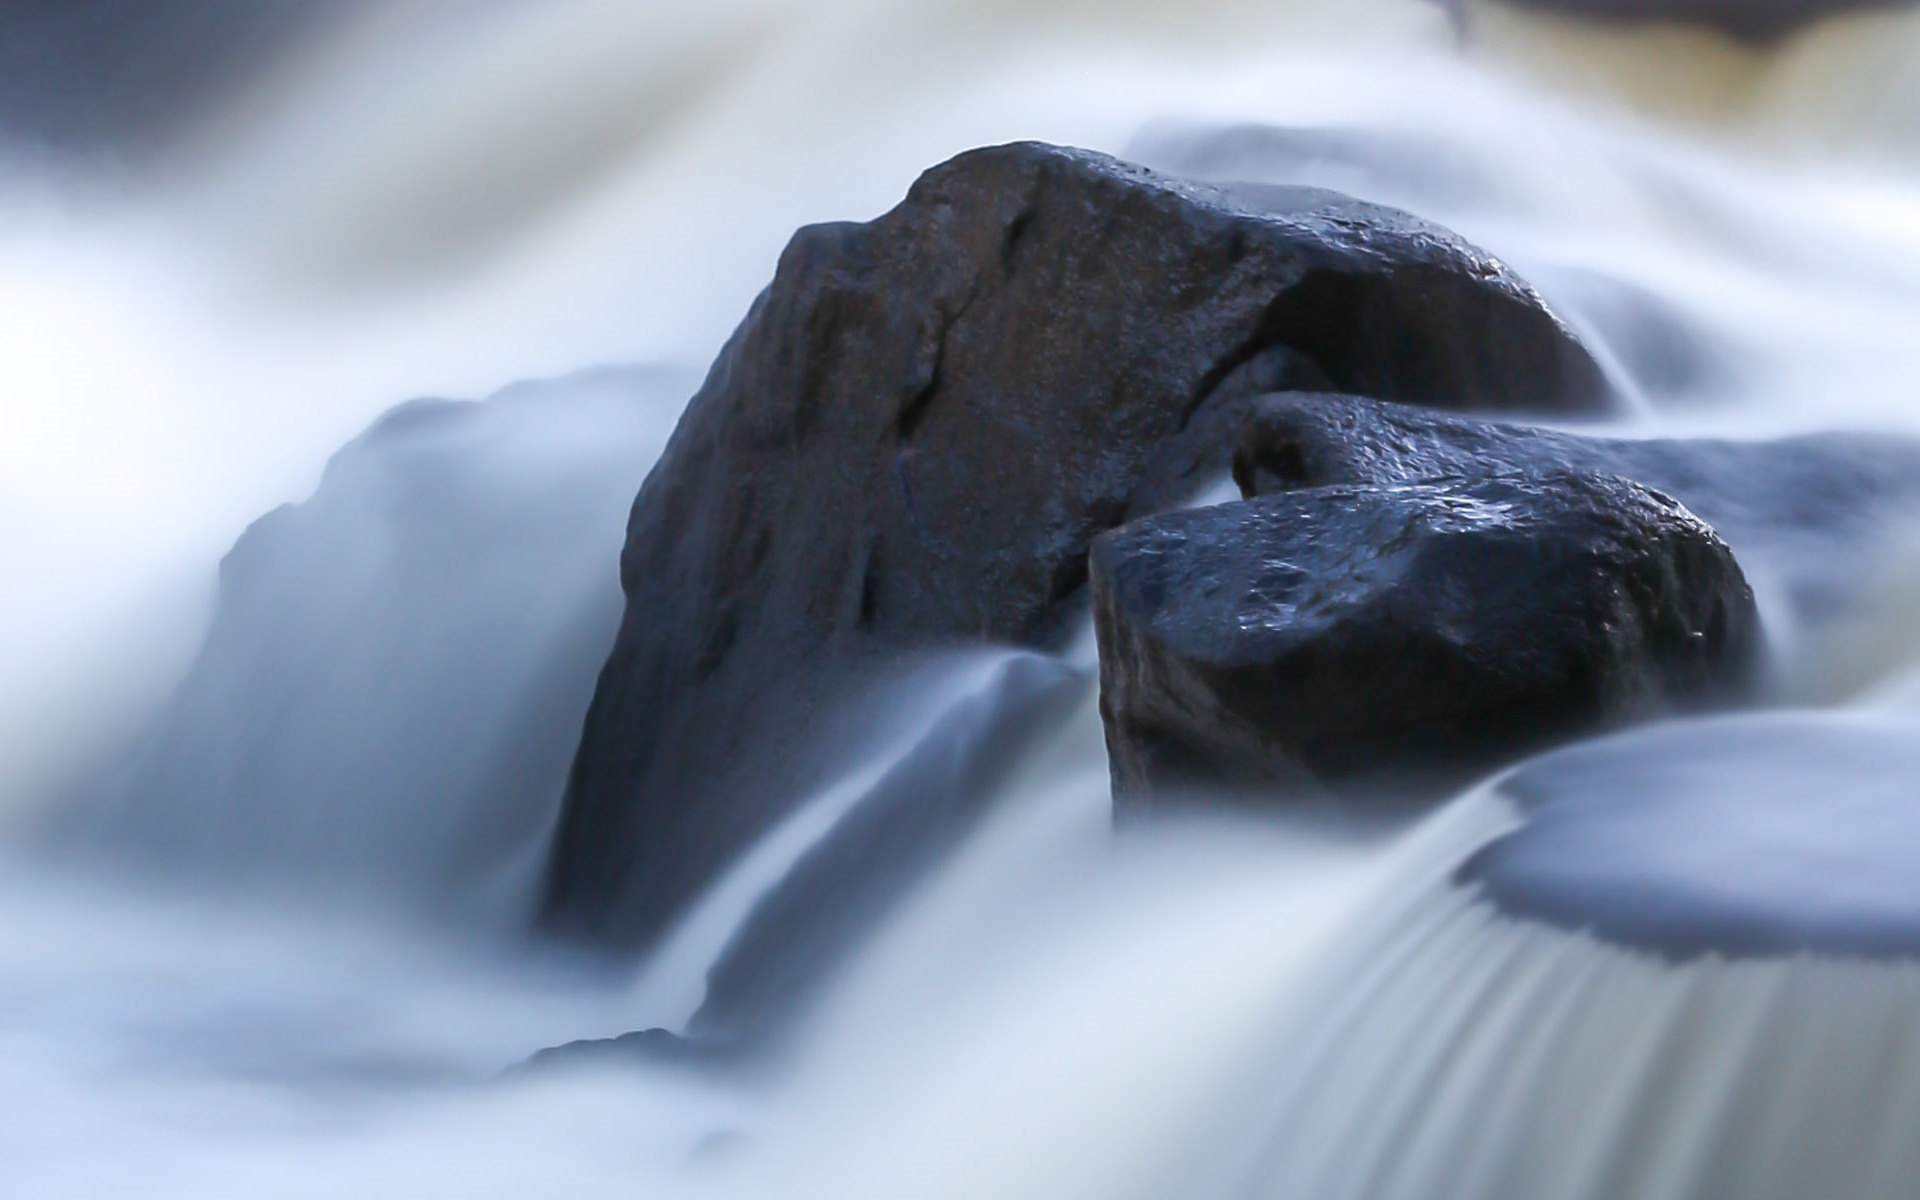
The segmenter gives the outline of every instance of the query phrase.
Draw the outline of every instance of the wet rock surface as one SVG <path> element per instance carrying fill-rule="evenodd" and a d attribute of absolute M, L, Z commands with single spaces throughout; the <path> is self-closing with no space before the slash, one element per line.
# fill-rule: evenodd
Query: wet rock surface
<path fill-rule="evenodd" d="M 1554 470 L 1605 472 L 1630 478 L 1675 497 L 1727 539 L 1748 575 L 1775 583 L 1795 621 L 1814 623 L 1844 608 L 1884 562 L 1889 543 L 1920 504 L 1920 443 L 1910 438 L 1870 433 L 1826 433 L 1760 441 L 1607 438 L 1423 411 L 1351 397 L 1278 395 L 1259 399 L 1236 450 L 1234 472 L 1243 494 L 1256 495 L 1324 485 L 1390 485 L 1449 478 L 1478 478 L 1499 473 Z"/>
<path fill-rule="evenodd" d="M 1141 520 L 1097 540 L 1092 557 L 1104 718 L 1118 812 L 1137 811 L 1192 787 L 1302 798 L 1326 789 L 1393 800 L 1421 796 L 1508 756 L 1625 721 L 1724 697 L 1744 685 L 1757 647 L 1758 622 L 1751 592 L 1729 550 L 1708 526 L 1671 499 L 1616 476 L 1558 473 L 1386 486 L 1334 486 L 1295 491 Z"/>
<path fill-rule="evenodd" d="M 586 724 L 548 874 L 543 920 L 549 929 L 620 946 L 646 945 L 684 903 L 815 782 L 856 720 L 846 709 L 868 675 L 905 649 L 979 641 L 1054 646 L 1083 602 L 1088 543 L 1104 529 L 1181 501 L 1222 468 L 1252 396 L 1275 387 L 1327 387 L 1401 401 L 1504 411 L 1601 412 L 1611 401 L 1595 362 L 1521 280 L 1445 230 L 1400 213 L 1307 188 L 1214 189 L 1177 182 L 1102 156 L 1034 143 L 971 152 L 926 173 L 896 209 L 870 223 L 815 226 L 794 236 L 772 282 L 718 359 L 634 505 L 622 562 L 627 611 Z"/>
<path fill-rule="evenodd" d="M 1473 856 L 1460 875 L 1510 915 L 1594 934 L 1605 941 L 1670 957 L 1783 955 L 1803 952 L 1839 956 L 1920 958 L 1920 807 L 1915 806 L 1915 780 L 1920 778 L 1920 726 L 1909 719 L 1854 713 L 1769 713 L 1675 723 L 1561 751 L 1519 767 L 1498 786 L 1522 810 L 1522 825 Z"/>

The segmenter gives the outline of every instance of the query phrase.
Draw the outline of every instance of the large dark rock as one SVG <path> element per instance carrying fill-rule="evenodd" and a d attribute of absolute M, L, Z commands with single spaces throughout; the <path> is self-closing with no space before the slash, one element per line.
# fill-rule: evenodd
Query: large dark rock
<path fill-rule="evenodd" d="M 1835 16 L 1855 12 L 1909 7 L 1913 0 L 1506 0 L 1519 7 L 1579 16 L 1631 22 L 1685 23 L 1706 26 L 1749 42 L 1770 42 Z"/>
<path fill-rule="evenodd" d="M 900 206 L 870 223 L 812 226 L 793 237 L 770 285 L 722 352 L 634 506 L 621 569 L 629 605 L 587 721 L 548 875 L 546 922 L 554 929 L 618 944 L 641 945 L 803 792 L 858 751 L 859 723 L 844 704 L 900 650 L 979 640 L 1034 646 L 1056 643 L 1083 593 L 1086 548 L 1099 531 L 1180 500 L 1221 470 L 1249 399 L 1276 386 L 1325 386 L 1402 401 L 1471 408 L 1592 413 L 1610 402 L 1599 368 L 1535 295 L 1500 264 L 1437 226 L 1329 193 L 1273 187 L 1231 192 L 1185 184 L 1088 152 L 1025 143 L 968 153 L 923 175 Z"/>
<path fill-rule="evenodd" d="M 1826 433 L 1763 441 L 1604 438 L 1429 412 L 1352 397 L 1277 395 L 1258 400 L 1236 451 L 1234 473 L 1244 496 L 1335 484 L 1380 486 L 1523 471 L 1562 470 L 1612 473 L 1633 479 L 1677 498 L 1729 540 L 1749 577 L 1762 581 L 1784 603 L 1780 614 L 1805 627 L 1842 612 L 1888 558 L 1889 539 L 1900 535 L 1920 499 L 1920 440 L 1884 434 Z"/>
<path fill-rule="evenodd" d="M 1479 851 L 1459 873 L 1511 915 L 1597 935 L 1613 943 L 1674 958 L 1797 954 L 1920 958 L 1920 898 L 1912 884 L 1920 868 L 1920 807 L 1913 802 L 1920 771 L 1920 726 L 1909 717 L 1840 712 L 1751 714 L 1669 724 L 1557 752 L 1522 766 L 1502 781 L 1498 790 L 1521 808 L 1522 825 Z"/>
<path fill-rule="evenodd" d="M 1323 788 L 1404 798 L 1544 743 L 1717 697 L 1741 685 L 1756 649 L 1758 626 L 1752 595 L 1731 553 L 1709 527 L 1674 501 L 1619 477 L 1560 473 L 1389 487 L 1325 487 L 1144 519 L 1096 540 L 1092 556 L 1104 716 L 1117 805 L 1122 813 L 1187 787 L 1310 795 Z"/>

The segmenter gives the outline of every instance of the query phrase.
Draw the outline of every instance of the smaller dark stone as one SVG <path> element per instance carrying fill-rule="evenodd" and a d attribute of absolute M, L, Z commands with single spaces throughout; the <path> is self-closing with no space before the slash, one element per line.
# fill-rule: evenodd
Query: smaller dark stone
<path fill-rule="evenodd" d="M 1920 958 L 1920 810 L 1913 783 L 1920 774 L 1920 729 L 1910 721 L 1845 713 L 1765 713 L 1672 723 L 1557 752 L 1521 766 L 1499 788 L 1522 809 L 1524 824 L 1479 851 L 1459 872 L 1509 915 L 1591 934 L 1618 945 L 1678 960 L 1713 953 L 1741 958 L 1807 953 L 1849 957 Z"/>
<path fill-rule="evenodd" d="M 1751 591 L 1730 551 L 1711 528 L 1670 498 L 1617 476 L 1557 473 L 1391 486 L 1313 488 L 1141 520 L 1096 540 L 1091 559 L 1101 663 L 1102 705 L 1118 809 L 1148 808 L 1159 794 L 1195 786 L 1219 790 L 1414 798 L 1545 743 L 1724 697 L 1745 683 L 1758 646 L 1758 621 Z"/>
<path fill-rule="evenodd" d="M 1899 536 L 1920 498 L 1920 441 L 1887 433 L 1831 432 L 1760 441 L 1611 438 L 1447 414 L 1349 396 L 1293 394 L 1264 396 L 1254 402 L 1234 454 L 1234 478 L 1246 496 L 1328 485 L 1388 486 L 1442 479 L 1550 471 L 1602 473 L 1627 477 L 1677 499 L 1729 541 L 1749 578 L 1769 584 L 1793 622 L 1807 626 L 1843 613 L 1887 564 L 1891 539 Z"/>

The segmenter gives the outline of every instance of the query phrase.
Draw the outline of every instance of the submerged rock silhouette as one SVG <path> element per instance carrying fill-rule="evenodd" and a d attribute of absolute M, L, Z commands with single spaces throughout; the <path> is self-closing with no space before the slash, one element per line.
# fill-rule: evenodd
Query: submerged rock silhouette
<path fill-rule="evenodd" d="M 803 228 L 784 252 L 774 280 L 719 357 L 634 506 L 622 563 L 627 612 L 586 723 L 548 873 L 543 923 L 561 933 L 629 947 L 646 946 L 694 895 L 832 767 L 858 727 L 845 706 L 901 651 L 975 640 L 1049 647 L 1081 609 L 1088 543 L 1103 530 L 1182 500 L 1222 470 L 1248 401 L 1258 392 L 1302 384 L 1459 408 L 1596 414 L 1612 399 L 1598 366 L 1561 323 L 1506 267 L 1444 230 L 1410 216 L 1314 189 L 1197 187 L 1089 152 L 1019 143 L 971 152 L 925 173 L 898 207 L 872 222 Z"/>
<path fill-rule="evenodd" d="M 554 813 L 595 676 L 620 615 L 607 558 L 620 541 L 619 507 L 661 439 L 663 406 L 681 380 L 666 371 L 610 368 L 509 388 L 483 403 L 423 400 L 397 406 L 333 456 L 313 496 L 264 515 L 242 535 L 221 566 L 219 595 L 205 640 L 185 680 L 125 757 L 60 815 L 64 835 L 90 847 L 106 844 L 158 869 L 364 901 L 365 896 L 507 928 L 522 924 L 537 881 L 539 850 Z"/>
<path fill-rule="evenodd" d="M 1518 768 L 1498 788 L 1523 810 L 1522 826 L 1479 851 L 1460 872 L 1509 914 L 1594 934 L 1604 940 L 1668 957 L 1821 955 L 1920 958 L 1920 906 L 1913 889 L 1920 820 L 1913 785 L 1920 770 L 1920 728 L 1910 718 L 1856 713 L 1758 713 L 1671 724 L 1557 752 Z"/>

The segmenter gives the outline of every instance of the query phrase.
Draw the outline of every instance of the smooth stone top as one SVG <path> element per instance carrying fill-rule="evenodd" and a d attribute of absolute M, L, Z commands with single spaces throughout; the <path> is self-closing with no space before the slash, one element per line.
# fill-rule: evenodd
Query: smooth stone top
<path fill-rule="evenodd" d="M 1682 959 L 1701 955 L 1774 956 L 1803 952 L 1837 956 L 1920 958 L 1920 722 L 1860 714 L 1774 713 L 1672 723 L 1553 753 L 1518 768 L 1498 786 L 1527 814 L 1523 826 L 1483 848 L 1461 871 L 1509 914 L 1591 932 L 1606 941 Z"/>
<path fill-rule="evenodd" d="M 1421 800 L 1548 744 L 1736 696 L 1748 681 L 1759 627 L 1751 591 L 1731 553 L 1711 529 L 1671 498 L 1612 475 L 1548 473 L 1414 484 L 1311 488 L 1145 518 L 1096 539 L 1091 557 L 1105 718 L 1117 800 L 1125 810 L 1145 806 L 1162 787 L 1277 797 L 1300 792 L 1302 769 L 1317 783 L 1376 800 Z"/>

